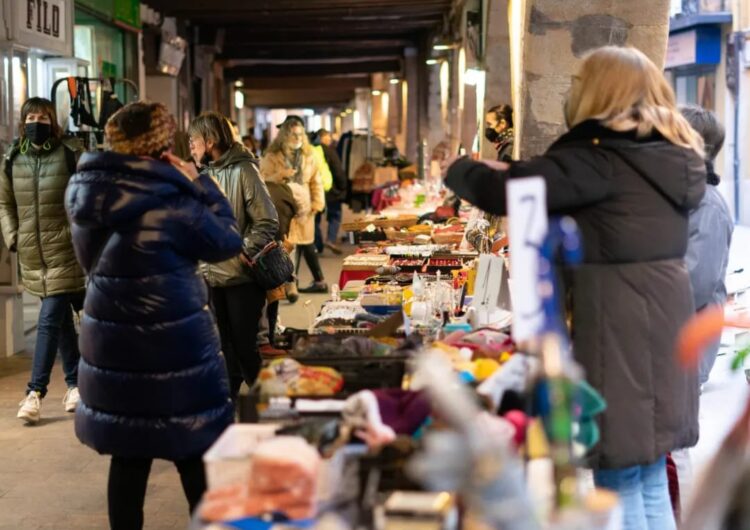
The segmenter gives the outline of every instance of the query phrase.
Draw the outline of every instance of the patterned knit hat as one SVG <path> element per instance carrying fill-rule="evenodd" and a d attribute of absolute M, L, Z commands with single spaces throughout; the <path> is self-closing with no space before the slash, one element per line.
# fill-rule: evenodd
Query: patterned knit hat
<path fill-rule="evenodd" d="M 160 103 L 152 103 L 144 101 L 139 101 L 127 105 L 112 116 L 108 121 L 105 128 L 106 136 L 112 151 L 122 154 L 141 156 L 157 156 L 171 148 L 173 144 L 176 127 L 176 123 L 166 106 Z"/>

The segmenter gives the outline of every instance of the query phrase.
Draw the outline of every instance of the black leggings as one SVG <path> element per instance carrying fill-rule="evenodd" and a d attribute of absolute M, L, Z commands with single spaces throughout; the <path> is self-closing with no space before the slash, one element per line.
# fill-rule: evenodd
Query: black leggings
<path fill-rule="evenodd" d="M 301 256 L 303 256 L 313 276 L 314 282 L 320 282 L 324 281 L 324 276 L 322 271 L 314 244 L 307 245 L 296 245 L 296 273 L 298 277 L 301 261 Z"/>
<path fill-rule="evenodd" d="M 108 484 L 108 507 L 110 526 L 112 530 L 139 530 L 143 528 L 144 520 L 143 510 L 148 480 L 153 459 L 135 459 L 113 456 L 111 460 Z M 205 471 L 201 457 L 195 457 L 190 459 L 174 462 L 180 475 L 182 486 L 192 514 L 206 489 Z"/>
<path fill-rule="evenodd" d="M 279 305 L 279 301 L 274 301 L 276 302 L 269 303 L 266 308 L 266 315 L 268 322 L 268 336 L 270 344 L 274 346 L 275 336 L 275 331 L 276 325 L 278 321 Z"/>
<path fill-rule="evenodd" d="M 236 399 L 243 380 L 250 386 L 254 385 L 261 368 L 262 360 L 257 348 L 257 337 L 266 297 L 266 292 L 253 281 L 235 286 L 211 288 L 212 301 L 218 325 L 230 383 L 230 391 L 232 400 Z"/>

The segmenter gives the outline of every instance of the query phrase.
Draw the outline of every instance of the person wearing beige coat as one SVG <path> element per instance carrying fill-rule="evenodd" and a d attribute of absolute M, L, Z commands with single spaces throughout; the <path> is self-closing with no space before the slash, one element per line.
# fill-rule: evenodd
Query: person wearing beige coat
<path fill-rule="evenodd" d="M 308 141 L 303 120 L 296 116 L 289 116 L 281 126 L 277 137 L 269 147 L 260 164 L 260 172 L 263 179 L 267 182 L 285 183 L 289 186 L 294 196 L 298 212 L 291 222 L 289 236 L 289 241 L 296 246 L 296 268 L 298 273 L 301 260 L 303 256 L 313 276 L 313 283 L 308 287 L 299 290 L 306 293 L 327 293 L 327 287 L 314 245 L 315 214 L 325 210 L 325 194 L 319 164 Z"/>

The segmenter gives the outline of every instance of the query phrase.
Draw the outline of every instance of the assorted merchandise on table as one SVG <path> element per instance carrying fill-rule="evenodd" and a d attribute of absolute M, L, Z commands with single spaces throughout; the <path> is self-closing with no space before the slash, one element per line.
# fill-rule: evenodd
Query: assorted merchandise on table
<path fill-rule="evenodd" d="M 582 378 L 566 354 L 567 337 L 559 323 L 553 278 L 539 278 L 551 282 L 544 308 L 546 324 L 537 344 L 527 343 L 521 351 L 513 336 L 513 314 L 506 256 L 479 254 L 461 247 L 464 225 L 456 220 L 440 223 L 400 215 L 364 218 L 348 227 L 362 232 L 389 231 L 384 240 L 362 238 L 358 251 L 345 259 L 341 280 L 317 315 L 311 315 L 308 330 L 287 330 L 282 339 L 290 351 L 289 358 L 274 360 L 264 368 L 255 387 L 238 399 L 240 423 L 233 425 L 205 456 L 209 486 L 194 527 L 235 528 L 536 529 L 617 529 L 617 496 L 587 487 L 575 464 L 599 440 L 595 420 L 607 404 Z"/>

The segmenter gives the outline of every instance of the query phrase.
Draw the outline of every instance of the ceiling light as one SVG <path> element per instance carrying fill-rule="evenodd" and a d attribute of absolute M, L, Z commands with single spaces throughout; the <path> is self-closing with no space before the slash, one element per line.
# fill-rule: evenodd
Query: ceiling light
<path fill-rule="evenodd" d="M 476 86 L 484 82 L 485 78 L 485 74 L 484 70 L 477 68 L 470 68 L 465 71 L 464 78 L 464 84 L 471 86 Z"/>
<path fill-rule="evenodd" d="M 372 90 L 371 94 L 373 95 L 371 96 L 376 96 L 376 97 L 381 95 L 382 93 L 382 91 L 380 90 Z"/>
<path fill-rule="evenodd" d="M 353 109 L 351 108 L 347 108 L 345 111 L 347 115 L 353 113 Z"/>
<path fill-rule="evenodd" d="M 391 78 L 390 80 L 390 84 L 395 85 L 399 84 L 400 82 L 401 81 L 397 78 Z"/>
<path fill-rule="evenodd" d="M 236 80 L 234 84 L 235 87 L 240 88 L 244 86 L 244 82 L 241 80 Z"/>
<path fill-rule="evenodd" d="M 242 91 L 240 90 L 236 90 L 234 94 L 234 98 L 235 106 L 237 109 L 241 109 L 245 107 L 244 99 L 244 95 Z"/>
<path fill-rule="evenodd" d="M 432 66 L 432 65 L 436 65 L 440 62 L 436 59 L 432 58 L 426 60 L 426 64 Z"/>
<path fill-rule="evenodd" d="M 433 45 L 433 50 L 438 51 L 445 51 L 454 49 L 458 47 L 458 43 L 452 40 L 449 40 L 445 38 L 442 38 L 435 41 Z"/>

